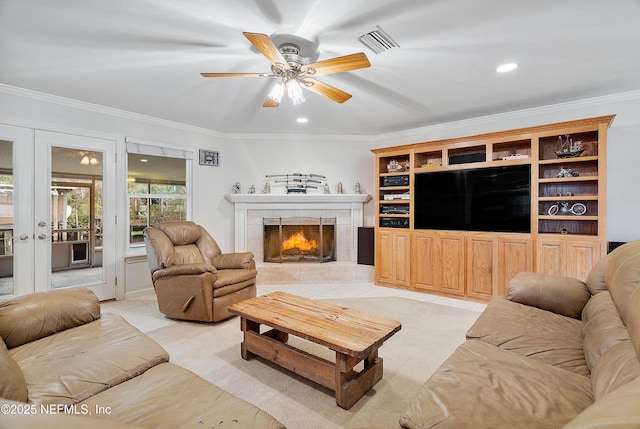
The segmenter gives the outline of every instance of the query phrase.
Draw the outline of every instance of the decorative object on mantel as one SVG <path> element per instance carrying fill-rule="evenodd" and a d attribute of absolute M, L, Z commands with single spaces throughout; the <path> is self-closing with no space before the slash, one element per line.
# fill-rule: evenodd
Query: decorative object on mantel
<path fill-rule="evenodd" d="M 353 189 L 355 194 L 360 194 L 361 192 L 361 186 L 359 182 L 356 182 L 354 185 Z"/>
<path fill-rule="evenodd" d="M 266 175 L 265 177 L 269 179 L 274 179 L 275 184 L 285 184 L 288 193 L 307 193 L 307 189 L 317 189 L 322 188 L 324 183 L 326 183 L 326 176 L 310 173 L 312 174 L 293 173 L 287 174 Z"/>
<path fill-rule="evenodd" d="M 236 194 L 240 194 L 241 192 L 241 184 L 237 181 L 232 187 L 232 193 Z"/>
<path fill-rule="evenodd" d="M 249 189 L 249 194 L 255 194 L 255 185 L 252 184 Z"/>
<path fill-rule="evenodd" d="M 270 194 L 271 192 L 271 186 L 269 181 L 266 181 L 263 188 L 263 194 Z"/>
<path fill-rule="evenodd" d="M 558 136 L 558 143 L 560 150 L 556 151 L 555 153 L 558 158 L 564 158 L 575 157 L 580 156 L 585 149 L 581 149 L 582 141 L 573 141 L 573 140 L 568 133 L 563 141 L 562 136 Z"/>
<path fill-rule="evenodd" d="M 343 186 L 341 182 L 338 182 L 336 186 L 336 193 L 339 194 L 343 194 Z"/>
<path fill-rule="evenodd" d="M 326 182 L 323 187 L 323 190 L 324 194 L 330 194 L 330 188 L 328 184 Z"/>

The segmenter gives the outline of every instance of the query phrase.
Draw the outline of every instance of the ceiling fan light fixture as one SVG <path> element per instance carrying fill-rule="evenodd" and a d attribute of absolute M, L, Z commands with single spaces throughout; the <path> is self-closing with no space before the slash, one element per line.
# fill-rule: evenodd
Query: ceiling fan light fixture
<path fill-rule="evenodd" d="M 99 162 L 97 158 L 95 157 L 91 157 L 89 161 L 89 164 L 94 166 L 98 164 Z"/>
<path fill-rule="evenodd" d="M 288 96 L 290 97 L 294 105 L 300 104 L 305 101 L 305 98 L 301 87 L 299 82 L 295 79 L 291 79 L 286 82 L 287 92 Z"/>
<path fill-rule="evenodd" d="M 282 83 L 278 83 L 273 86 L 273 87 L 268 95 L 268 97 L 278 103 L 281 101 L 284 94 L 285 88 L 283 84 Z"/>
<path fill-rule="evenodd" d="M 90 159 L 88 155 L 84 155 L 81 160 L 80 163 L 80 164 L 85 165 L 89 165 L 90 163 Z"/>

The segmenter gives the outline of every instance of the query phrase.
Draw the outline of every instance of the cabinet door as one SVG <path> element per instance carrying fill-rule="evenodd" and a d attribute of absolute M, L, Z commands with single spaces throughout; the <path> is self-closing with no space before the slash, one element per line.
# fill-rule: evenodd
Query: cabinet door
<path fill-rule="evenodd" d="M 537 240 L 536 271 L 540 273 L 562 276 L 567 276 L 566 265 L 566 240 L 550 239 L 545 238 Z"/>
<path fill-rule="evenodd" d="M 527 237 L 509 236 L 498 236 L 498 255 L 497 296 L 506 296 L 506 285 L 513 276 L 519 272 L 533 270 L 533 248 L 532 239 Z"/>
<path fill-rule="evenodd" d="M 381 283 L 386 283 L 392 285 L 409 287 L 410 283 L 410 233 L 406 231 L 380 230 L 378 234 L 378 240 L 376 244 L 377 254 L 377 258 L 376 279 Z"/>
<path fill-rule="evenodd" d="M 579 240 L 569 240 L 567 243 L 567 276 L 573 277 L 585 281 L 589 273 L 593 267 L 601 257 L 601 247 L 599 241 Z"/>
<path fill-rule="evenodd" d="M 385 283 L 389 284 L 393 282 L 393 268 L 394 264 L 393 251 L 394 247 L 393 242 L 393 236 L 392 231 L 380 229 L 377 235 L 377 239 L 375 244 L 376 254 L 375 268 L 376 278 L 376 282 Z"/>
<path fill-rule="evenodd" d="M 467 251 L 466 270 L 467 292 L 468 296 L 477 298 L 488 299 L 496 293 L 497 279 L 498 240 L 496 236 L 478 235 L 472 235 L 467 237 L 466 244 Z"/>
<path fill-rule="evenodd" d="M 437 284 L 440 291 L 446 293 L 463 296 L 464 294 L 464 278 L 465 280 L 464 266 L 465 256 L 464 235 L 460 233 L 444 233 L 438 234 L 436 264 L 438 268 L 437 275 Z"/>
<path fill-rule="evenodd" d="M 417 289 L 432 291 L 437 291 L 435 263 L 434 259 L 436 251 L 436 238 L 435 234 L 418 232 L 414 234 L 411 251 L 412 259 L 412 267 L 413 279 L 412 286 Z"/>
<path fill-rule="evenodd" d="M 410 232 L 395 232 L 393 238 L 395 263 L 394 264 L 394 284 L 401 286 L 410 287 L 410 266 L 411 261 L 410 256 Z"/>

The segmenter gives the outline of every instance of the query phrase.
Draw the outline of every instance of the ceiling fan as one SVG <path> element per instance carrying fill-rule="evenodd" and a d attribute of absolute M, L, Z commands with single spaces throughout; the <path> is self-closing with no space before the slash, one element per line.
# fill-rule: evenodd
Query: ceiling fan
<path fill-rule="evenodd" d="M 285 93 L 292 99 L 294 105 L 305 101 L 302 88 L 309 90 L 339 103 L 345 102 L 352 96 L 346 92 L 315 79 L 315 76 L 326 75 L 370 67 L 370 63 L 363 52 L 306 64 L 307 59 L 300 55 L 300 48 L 295 43 L 284 43 L 277 47 L 268 35 L 257 33 L 243 32 L 243 35 L 271 62 L 271 73 L 200 73 L 204 77 L 208 78 L 223 77 L 258 77 L 279 78 L 280 82 L 275 85 L 264 102 L 263 107 L 277 107 Z"/>

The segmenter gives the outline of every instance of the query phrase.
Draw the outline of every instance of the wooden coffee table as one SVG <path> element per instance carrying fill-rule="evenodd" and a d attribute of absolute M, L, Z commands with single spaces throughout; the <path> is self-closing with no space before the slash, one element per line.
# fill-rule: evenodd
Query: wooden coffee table
<path fill-rule="evenodd" d="M 378 355 L 378 350 L 386 340 L 401 329 L 401 322 L 375 316 L 346 308 L 282 292 L 275 292 L 250 299 L 229 306 L 229 311 L 240 316 L 244 340 L 241 346 L 242 359 L 249 360 L 256 355 L 281 366 L 334 391 L 337 405 L 348 410 L 383 377 L 383 360 Z M 336 353 L 335 363 L 318 357 L 287 344 L 290 334 L 327 347 Z M 363 370 L 357 372 L 353 368 L 364 360 Z M 260 333 L 260 325 L 265 325 L 273 329 Z"/>

